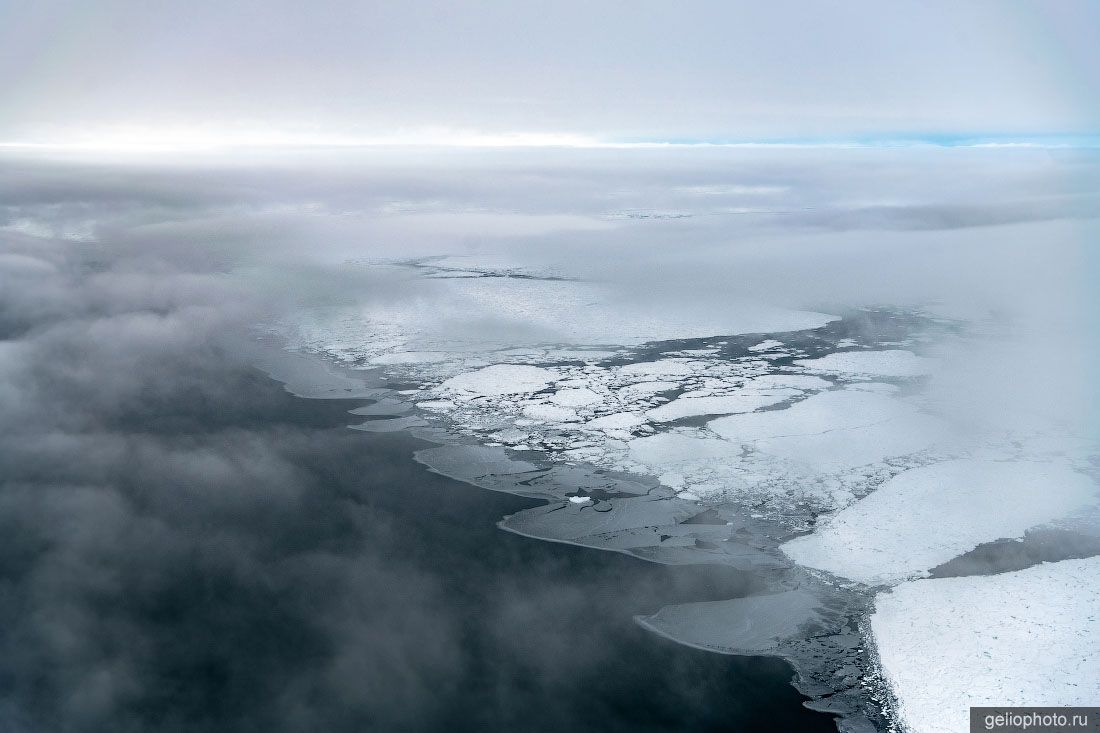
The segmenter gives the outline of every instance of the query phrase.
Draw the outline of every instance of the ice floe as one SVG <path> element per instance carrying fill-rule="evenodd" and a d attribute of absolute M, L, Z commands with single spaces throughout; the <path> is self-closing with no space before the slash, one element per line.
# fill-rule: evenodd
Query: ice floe
<path fill-rule="evenodd" d="M 616 413 L 591 420 L 586 423 L 584 427 L 588 429 L 599 430 L 607 430 L 624 431 L 642 425 L 647 421 L 638 413 Z"/>
<path fill-rule="evenodd" d="M 443 382 L 440 388 L 446 391 L 470 392 L 480 395 L 503 395 L 535 392 L 544 388 L 557 377 L 552 371 L 535 366 L 507 364 L 495 364 L 476 371 L 457 375 Z"/>
<path fill-rule="evenodd" d="M 769 351 L 784 346 L 783 342 L 773 339 L 769 339 L 752 346 L 748 347 L 748 350 L 754 352 Z"/>
<path fill-rule="evenodd" d="M 620 373 L 627 376 L 642 375 L 649 377 L 676 376 L 683 376 L 692 374 L 693 370 L 690 363 L 681 360 L 667 359 L 656 361 L 627 364 L 620 369 Z"/>
<path fill-rule="evenodd" d="M 521 413 L 526 417 L 542 422 L 555 423 L 574 422 L 580 419 L 575 410 L 551 404 L 536 404 L 525 406 Z"/>
<path fill-rule="evenodd" d="M 925 572 L 987 541 L 1021 536 L 1027 529 L 1068 515 L 1097 501 L 1097 485 L 1088 477 L 1057 464 L 1020 461 L 951 460 L 909 470 L 890 479 L 877 490 L 823 522 L 813 534 L 787 542 L 781 549 L 796 562 L 870 585 L 893 583 Z"/>
<path fill-rule="evenodd" d="M 572 388 L 559 390 L 549 397 L 549 401 L 559 406 L 577 408 L 590 406 L 598 404 L 605 400 L 605 396 L 586 388 Z"/>
<path fill-rule="evenodd" d="M 821 606 L 821 599 L 808 591 L 795 590 L 784 592 L 718 601 L 693 603 L 663 607 L 657 614 L 637 619 L 643 626 L 683 643 L 725 653 L 748 654 L 762 654 L 775 650 L 780 642 L 795 636 L 801 627 L 818 619 L 817 609 Z"/>
<path fill-rule="evenodd" d="M 854 468 L 927 449 L 943 436 L 944 428 L 933 418 L 922 413 L 910 403 L 877 394 L 847 389 L 816 394 L 783 410 L 749 413 L 716 419 L 707 424 L 711 431 L 729 440 L 751 445 L 755 450 L 816 471 L 825 473 Z"/>
<path fill-rule="evenodd" d="M 904 583 L 877 596 L 870 626 L 884 680 L 895 703 L 894 715 L 904 729 L 913 733 L 955 733 L 968 730 L 970 706 L 1094 706 L 1100 695 L 1100 557 L 1038 565 L 1024 570 L 996 575 L 922 580 Z"/>
<path fill-rule="evenodd" d="M 748 412 L 784 401 L 802 393 L 794 390 L 774 390 L 769 392 L 759 391 L 746 391 L 729 395 L 713 396 L 698 396 L 682 395 L 676 399 L 646 412 L 646 417 L 655 422 L 667 422 L 693 416 L 708 415 L 717 415 Z"/>
<path fill-rule="evenodd" d="M 883 350 L 881 351 L 850 351 L 834 353 L 815 359 L 796 360 L 796 364 L 815 371 L 855 376 L 880 377 L 915 377 L 927 374 L 932 370 L 935 362 L 931 359 L 920 357 L 910 351 L 902 350 Z"/>

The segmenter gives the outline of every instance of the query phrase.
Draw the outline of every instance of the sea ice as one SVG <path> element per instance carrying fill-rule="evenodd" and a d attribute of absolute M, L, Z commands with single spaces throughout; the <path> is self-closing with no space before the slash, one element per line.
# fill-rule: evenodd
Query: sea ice
<path fill-rule="evenodd" d="M 831 388 L 832 383 L 820 377 L 809 375 L 778 373 L 780 374 L 768 374 L 755 377 L 746 382 L 745 388 L 766 389 L 781 389 L 785 388 L 803 390 L 819 390 Z"/>
<path fill-rule="evenodd" d="M 628 445 L 632 458 L 652 467 L 662 469 L 678 463 L 708 459 L 736 460 L 738 447 L 728 441 L 712 438 L 703 438 L 688 434 L 667 432 L 631 440 Z"/>
<path fill-rule="evenodd" d="M 943 435 L 943 427 L 908 403 L 877 394 L 846 389 L 816 394 L 785 409 L 735 415 L 716 419 L 708 423 L 709 429 L 720 436 L 744 444 L 751 444 L 757 450 L 821 472 L 832 472 L 878 462 L 890 457 L 907 455 L 927 448 Z"/>
<path fill-rule="evenodd" d="M 758 352 L 772 350 L 784 346 L 783 342 L 773 339 L 769 339 L 748 348 L 749 351 Z"/>
<path fill-rule="evenodd" d="M 904 583 L 877 596 L 870 626 L 883 677 L 896 702 L 896 717 L 910 733 L 957 733 L 968 730 L 970 706 L 1094 706 L 1100 698 L 1100 557 L 1038 565 L 1024 570 L 997 575 L 921 580 Z"/>
<path fill-rule="evenodd" d="M 857 382 L 849 385 L 849 389 L 876 393 L 888 395 L 897 393 L 900 389 L 897 385 L 879 382 Z"/>
<path fill-rule="evenodd" d="M 522 411 L 524 416 L 542 422 L 553 423 L 574 422 L 580 419 L 575 411 L 568 408 L 555 405 L 545 404 L 536 404 L 524 407 Z"/>
<path fill-rule="evenodd" d="M 615 413 L 591 420 L 584 424 L 586 428 L 597 430 L 629 430 L 644 424 L 646 420 L 636 413 Z"/>
<path fill-rule="evenodd" d="M 679 389 L 682 383 L 670 381 L 653 381 L 630 384 L 617 390 L 617 394 L 629 401 L 640 399 L 663 392 Z"/>
<path fill-rule="evenodd" d="M 576 408 L 589 406 L 601 403 L 605 398 L 596 392 L 586 388 L 574 388 L 570 389 L 562 389 L 556 392 L 549 398 L 551 402 L 559 406 Z"/>
<path fill-rule="evenodd" d="M 814 594 L 801 589 L 783 592 L 717 601 L 689 603 L 664 607 L 652 616 L 635 618 L 640 625 L 682 643 L 719 652 L 735 654 L 762 654 L 774 651 L 779 642 L 798 634 L 800 627 L 821 620 L 818 611 L 822 601 Z"/>
<path fill-rule="evenodd" d="M 821 525 L 812 535 L 796 538 L 781 547 L 796 562 L 870 585 L 892 583 L 920 574 L 987 541 L 1021 536 L 1030 527 L 1057 519 L 1096 501 L 1097 486 L 1089 477 L 1057 464 L 1017 461 L 983 461 L 969 459 L 948 461 L 911 469 L 892 478 L 868 496 L 847 507 Z"/>
<path fill-rule="evenodd" d="M 666 404 L 650 410 L 646 412 L 646 417 L 655 422 L 666 422 L 693 416 L 708 415 L 717 415 L 748 412 L 785 401 L 801 393 L 793 390 L 775 390 L 768 392 L 761 392 L 748 390 L 741 393 L 717 396 L 692 397 L 682 396 Z"/>
<path fill-rule="evenodd" d="M 834 353 L 815 359 L 803 359 L 794 361 L 799 365 L 815 371 L 856 376 L 866 376 L 904 378 L 920 376 L 930 373 L 935 362 L 930 359 L 919 357 L 909 351 L 901 350 L 884 350 L 880 351 L 854 351 Z"/>
<path fill-rule="evenodd" d="M 496 364 L 471 372 L 463 373 L 444 381 L 440 386 L 442 390 L 469 392 L 487 396 L 494 396 L 535 392 L 544 388 L 557 377 L 554 373 L 544 368 L 527 365 L 511 364 Z"/>
<path fill-rule="evenodd" d="M 383 365 L 410 364 L 431 363 L 445 361 L 453 356 L 447 352 L 431 351 L 424 351 L 420 352 L 412 351 L 400 351 L 374 357 L 369 360 L 370 364 Z"/>
<path fill-rule="evenodd" d="M 633 376 L 640 375 L 656 377 L 665 376 L 684 376 L 692 374 L 694 370 L 688 362 L 671 359 L 667 359 L 649 362 L 641 362 L 624 365 L 620 369 L 620 374 Z"/>

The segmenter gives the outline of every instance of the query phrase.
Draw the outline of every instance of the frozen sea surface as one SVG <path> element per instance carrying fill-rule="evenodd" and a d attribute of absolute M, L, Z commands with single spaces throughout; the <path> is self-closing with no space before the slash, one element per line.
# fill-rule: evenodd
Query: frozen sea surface
<path fill-rule="evenodd" d="M 1100 557 L 1038 565 L 1024 570 L 996 575 L 912 581 L 877 596 L 870 626 L 884 678 L 893 694 L 896 719 L 912 733 L 953 733 L 969 730 L 969 706 L 1089 706 L 1100 698 Z"/>
<path fill-rule="evenodd" d="M 651 341 L 745 333 L 790 331 L 817 327 L 834 320 L 835 316 L 747 302 L 719 311 L 698 307 L 689 302 L 653 304 L 635 301 L 626 302 L 603 285 L 473 258 L 462 264 L 462 258 L 454 257 L 355 265 L 390 271 L 393 278 L 416 282 L 415 297 L 398 297 L 368 304 L 314 309 L 292 324 L 284 324 L 284 335 L 300 346 L 333 354 L 344 360 L 381 364 L 443 361 L 456 352 L 477 352 L 495 348 L 501 350 L 550 344 L 574 346 L 634 346 Z"/>
<path fill-rule="evenodd" d="M 542 499 L 546 504 L 503 517 L 500 528 L 532 537 L 620 552 L 667 564 L 723 564 L 751 573 L 769 585 L 769 594 L 667 608 L 638 623 L 687 644 L 726 653 L 770 654 L 791 660 L 798 674 L 796 685 L 820 709 L 839 714 L 844 730 L 867 730 L 888 725 L 876 700 L 905 697 L 906 676 L 879 675 L 866 623 L 876 588 L 921 576 L 1002 539 L 1027 538 L 1048 530 L 1100 536 L 1095 479 L 1088 475 L 1096 447 L 1055 433 L 990 430 L 961 432 L 924 397 L 925 382 L 940 369 L 934 346 L 941 340 L 960 337 L 960 325 L 909 311 L 873 308 L 839 317 L 754 306 L 710 314 L 630 309 L 595 284 L 568 279 L 559 273 L 478 264 L 467 259 L 384 264 L 431 281 L 428 298 L 380 307 L 318 310 L 279 330 L 292 347 L 324 355 L 347 368 L 363 370 L 401 388 L 380 398 L 405 404 L 387 420 L 382 407 L 359 429 L 409 428 L 440 446 L 420 451 L 417 459 L 436 471 L 482 487 Z"/>
<path fill-rule="evenodd" d="M 988 541 L 1021 536 L 1030 528 L 1069 516 L 1096 503 L 1100 489 L 1089 477 L 1058 464 L 1018 461 L 952 460 L 912 469 L 890 479 L 871 494 L 839 512 L 812 534 L 785 543 L 781 549 L 796 562 L 870 585 L 889 584 L 920 575 Z"/>

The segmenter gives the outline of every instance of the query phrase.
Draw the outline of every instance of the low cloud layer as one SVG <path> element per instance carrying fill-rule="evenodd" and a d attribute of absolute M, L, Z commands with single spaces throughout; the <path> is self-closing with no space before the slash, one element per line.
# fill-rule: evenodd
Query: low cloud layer
<path fill-rule="evenodd" d="M 255 206 L 216 192 L 195 196 L 107 182 L 101 174 L 69 178 L 43 166 L 21 188 L 5 180 L 7 227 L 0 235 L 0 603 L 0 728 L 12 731 L 251 731 L 689 729 L 778 715 L 798 726 L 831 727 L 828 718 L 800 710 L 782 663 L 727 659 L 667 645 L 634 627 L 629 616 L 680 600 L 735 594 L 749 587 L 737 574 L 657 568 L 623 557 L 548 545 L 500 533 L 493 522 L 524 503 L 435 477 L 410 460 L 411 439 L 370 437 L 346 429 L 348 402 L 303 403 L 251 367 L 252 324 L 302 294 L 285 295 L 268 275 L 254 276 L 265 232 L 279 233 L 270 220 L 250 229 Z M 778 708 L 747 707 L 725 693 L 736 686 Z M 266 273 L 289 260 L 277 245 L 266 260 Z M 81 216 L 87 236 L 68 236 L 66 226 Z M 372 283 L 355 279 L 336 289 L 345 293 Z M 297 259 L 297 274 L 319 267 Z"/>

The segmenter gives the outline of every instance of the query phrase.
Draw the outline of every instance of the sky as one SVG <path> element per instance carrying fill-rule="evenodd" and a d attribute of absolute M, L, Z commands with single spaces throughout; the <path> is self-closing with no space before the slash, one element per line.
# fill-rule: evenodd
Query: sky
<path fill-rule="evenodd" d="M 1100 6 L 1090 0 L 831 2 L 635 2 L 475 3 L 239 0 L 178 3 L 117 0 L 5 0 L 0 5 L 0 141 L 91 145 L 223 142 L 379 142 L 587 144 L 617 142 L 1016 138 L 1093 135 L 1100 124 Z"/>

